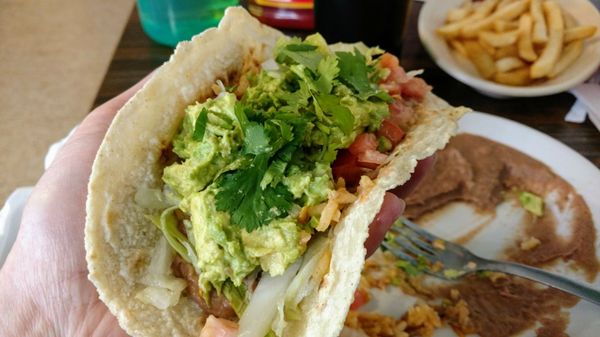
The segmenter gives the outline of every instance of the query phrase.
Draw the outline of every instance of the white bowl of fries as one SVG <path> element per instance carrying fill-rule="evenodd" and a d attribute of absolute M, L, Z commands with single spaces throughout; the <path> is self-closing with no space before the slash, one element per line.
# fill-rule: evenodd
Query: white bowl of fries
<path fill-rule="evenodd" d="M 427 0 L 421 11 L 418 28 L 421 41 L 436 63 L 445 71 L 458 80 L 489 96 L 498 97 L 528 97 L 549 95 L 565 91 L 583 82 L 593 74 L 600 65 L 600 13 L 589 0 L 485 0 L 481 1 L 457 0 Z"/>

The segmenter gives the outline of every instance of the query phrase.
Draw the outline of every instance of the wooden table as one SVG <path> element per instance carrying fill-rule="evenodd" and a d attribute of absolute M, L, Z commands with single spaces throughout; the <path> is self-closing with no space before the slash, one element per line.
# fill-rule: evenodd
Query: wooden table
<path fill-rule="evenodd" d="M 494 99 L 482 95 L 465 85 L 455 80 L 437 67 L 420 43 L 417 32 L 417 18 L 421 3 L 413 3 L 403 44 L 401 63 L 405 69 L 424 69 L 423 78 L 434 87 L 434 92 L 452 104 L 469 106 L 475 110 L 505 117 L 527 125 L 547 134 L 563 142 L 593 162 L 596 166 L 600 167 L 600 133 L 589 120 L 582 124 L 565 123 L 562 118 L 574 102 L 573 96 L 567 93 L 538 98 Z M 151 71 L 167 60 L 172 52 L 172 48 L 159 45 L 150 40 L 142 30 L 136 9 L 132 13 L 95 101 L 95 106 L 99 105 L 123 91 L 138 81 Z"/>

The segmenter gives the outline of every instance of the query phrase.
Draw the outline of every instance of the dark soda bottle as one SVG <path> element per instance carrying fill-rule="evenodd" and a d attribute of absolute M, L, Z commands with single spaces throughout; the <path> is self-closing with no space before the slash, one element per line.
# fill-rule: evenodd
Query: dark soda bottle
<path fill-rule="evenodd" d="M 340 42 L 354 42 L 361 41 L 370 46 L 378 46 L 387 50 L 398 53 L 402 44 L 402 37 L 411 1 L 407 0 L 315 0 L 315 18 L 316 30 L 322 34 L 329 43 Z"/>

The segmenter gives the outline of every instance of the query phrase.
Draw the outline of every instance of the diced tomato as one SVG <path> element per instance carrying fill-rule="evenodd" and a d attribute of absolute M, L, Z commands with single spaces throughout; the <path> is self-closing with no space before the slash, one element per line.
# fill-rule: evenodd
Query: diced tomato
<path fill-rule="evenodd" d="M 336 159 L 332 165 L 332 172 L 335 180 L 341 177 L 345 180 L 347 186 L 356 186 L 360 180 L 360 178 L 364 173 L 364 169 L 358 166 L 357 156 L 354 155 L 347 150 L 340 150 L 338 154 Z"/>
<path fill-rule="evenodd" d="M 238 324 L 234 322 L 228 320 L 217 318 L 214 316 L 210 315 L 207 319 L 205 324 L 200 333 L 200 337 L 236 337 L 238 334 Z"/>
<path fill-rule="evenodd" d="M 431 91 L 432 87 L 427 84 L 422 78 L 413 77 L 406 83 L 402 87 L 402 96 L 414 98 L 421 100 Z"/>
<path fill-rule="evenodd" d="M 394 147 L 399 144 L 404 137 L 405 133 L 401 128 L 391 121 L 387 119 L 385 119 L 380 127 L 377 132 L 378 137 L 385 137 L 390 140 L 393 146 Z"/>
<path fill-rule="evenodd" d="M 406 73 L 402 67 L 399 66 L 391 70 L 391 77 L 393 81 L 399 84 L 406 83 L 409 79 L 409 78 Z"/>
<path fill-rule="evenodd" d="M 387 160 L 388 156 L 376 150 L 367 150 L 359 155 L 357 159 L 358 161 L 358 165 L 362 167 L 373 169 L 377 168 L 378 166 L 382 164 Z"/>
<path fill-rule="evenodd" d="M 395 82 L 391 81 L 392 82 L 384 82 L 380 84 L 380 88 L 385 91 L 390 95 L 394 97 L 396 96 L 400 96 L 402 91 L 401 85 Z"/>
<path fill-rule="evenodd" d="M 401 94 L 401 84 L 409 80 L 409 78 L 406 74 L 403 68 L 399 65 L 399 61 L 397 57 L 388 53 L 384 53 L 380 58 L 379 64 L 383 68 L 387 68 L 389 72 L 388 76 L 383 80 L 381 84 L 384 89 L 387 90 L 390 95 Z"/>
<path fill-rule="evenodd" d="M 362 153 L 368 150 L 375 150 L 377 147 L 377 139 L 375 135 L 371 133 L 363 133 L 358 136 L 350 146 L 348 149 L 353 155 L 357 156 Z"/>
<path fill-rule="evenodd" d="M 338 153 L 335 161 L 333 162 L 332 167 L 342 166 L 357 165 L 357 156 L 354 155 L 347 150 L 342 149 Z"/>
<path fill-rule="evenodd" d="M 399 60 L 395 55 L 388 53 L 384 53 L 379 59 L 379 65 L 383 68 L 387 68 L 391 70 L 395 68 L 399 67 Z"/>
<path fill-rule="evenodd" d="M 358 309 L 368 302 L 369 300 L 368 294 L 367 294 L 362 291 L 358 289 L 357 289 L 354 294 L 354 300 L 350 307 L 350 310 L 356 310 Z"/>
<path fill-rule="evenodd" d="M 405 104 L 402 100 L 396 99 L 393 103 L 389 105 L 390 112 L 389 120 L 401 128 L 405 128 L 409 126 L 412 119 L 413 119 L 414 113 L 413 108 Z"/>
<path fill-rule="evenodd" d="M 380 83 L 380 87 L 388 92 L 391 96 L 403 96 L 409 98 L 414 98 L 421 101 L 431 89 L 431 86 L 427 85 L 422 79 L 409 76 L 399 64 L 398 58 L 393 55 L 386 53 L 381 56 L 379 63 L 381 67 L 386 68 L 390 71 L 389 75 Z"/>

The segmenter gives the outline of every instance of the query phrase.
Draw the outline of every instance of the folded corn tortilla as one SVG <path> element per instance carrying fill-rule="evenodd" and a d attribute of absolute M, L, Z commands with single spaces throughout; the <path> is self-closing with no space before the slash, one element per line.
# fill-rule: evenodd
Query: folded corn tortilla
<path fill-rule="evenodd" d="M 283 36 L 281 32 L 261 24 L 243 9 L 237 7 L 228 9 L 218 28 L 209 29 L 189 40 L 179 44 L 169 61 L 156 70 L 151 79 L 118 112 L 101 145 L 94 163 L 89 183 L 85 232 L 85 245 L 90 279 L 97 288 L 100 298 L 117 318 L 122 328 L 132 336 L 198 336 L 202 326 L 200 308 L 184 295 L 175 306 L 162 310 L 138 300 L 134 295 L 146 286 L 140 283 L 162 233 L 145 217 L 145 210 L 133 201 L 138 186 L 161 186 L 161 150 L 169 145 L 180 124 L 187 106 L 197 101 L 201 102 L 212 96 L 212 87 L 217 79 L 232 84 L 242 76 L 244 60 L 250 58 L 259 64 L 272 57 L 272 50 L 277 40 Z M 401 185 L 409 179 L 419 160 L 428 157 L 446 144 L 456 129 L 456 122 L 468 109 L 449 106 L 446 102 L 432 94 L 428 95 L 416 110 L 418 120 L 394 151 L 369 188 L 362 189 L 357 201 L 348 208 L 334 229 L 331 259 L 329 269 L 318 290 L 302 302 L 303 317 L 285 328 L 285 336 L 338 336 L 359 281 L 366 252 L 362 245 L 368 236 L 368 225 L 373 221 L 383 202 L 385 191 Z"/>

